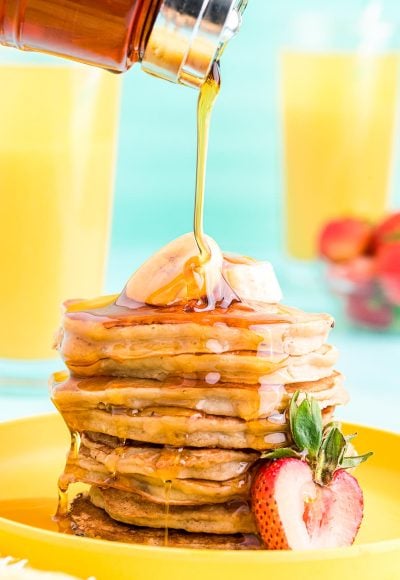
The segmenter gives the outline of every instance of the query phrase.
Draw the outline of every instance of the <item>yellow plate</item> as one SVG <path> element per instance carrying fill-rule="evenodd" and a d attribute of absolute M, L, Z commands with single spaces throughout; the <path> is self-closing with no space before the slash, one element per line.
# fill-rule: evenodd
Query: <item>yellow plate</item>
<path fill-rule="evenodd" d="M 44 569 L 65 571 L 82 577 L 95 576 L 97 580 L 232 580 L 277 578 L 283 580 L 323 578 L 325 580 L 342 578 L 391 580 L 400 579 L 400 436 L 390 433 L 363 427 L 346 425 L 347 432 L 358 431 L 357 446 L 361 451 L 374 450 L 374 456 L 358 470 L 358 477 L 365 494 L 365 518 L 355 546 L 347 548 L 315 551 L 279 552 L 252 552 L 208 551 L 140 546 L 67 536 L 14 521 L 35 521 L 39 516 L 29 512 L 29 505 L 50 512 L 56 506 L 56 480 L 62 469 L 69 442 L 69 435 L 60 417 L 54 414 L 0 424 L 0 511 L 4 514 L 13 504 L 13 518 L 0 518 L 0 554 L 28 559 L 33 566 Z"/>

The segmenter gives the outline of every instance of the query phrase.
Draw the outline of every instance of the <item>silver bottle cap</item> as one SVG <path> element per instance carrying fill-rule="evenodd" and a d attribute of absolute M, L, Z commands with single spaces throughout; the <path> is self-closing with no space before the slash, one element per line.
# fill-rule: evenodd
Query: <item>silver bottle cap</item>
<path fill-rule="evenodd" d="M 142 63 L 142 69 L 151 74 L 176 83 L 181 83 L 192 87 L 199 88 L 207 77 L 213 63 L 220 55 L 226 44 L 239 29 L 241 22 L 241 16 L 248 0 L 163 0 L 157 17 L 148 41 Z"/>

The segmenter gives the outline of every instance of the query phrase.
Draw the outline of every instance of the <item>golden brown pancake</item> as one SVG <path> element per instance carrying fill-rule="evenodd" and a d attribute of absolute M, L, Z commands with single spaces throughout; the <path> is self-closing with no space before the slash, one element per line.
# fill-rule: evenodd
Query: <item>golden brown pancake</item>
<path fill-rule="evenodd" d="M 191 379 L 204 378 L 211 372 L 219 372 L 223 381 L 270 384 L 306 380 L 315 380 L 331 374 L 336 357 L 336 350 L 323 344 L 334 321 L 328 314 L 307 314 L 299 310 L 276 304 L 261 304 L 254 310 L 242 304 L 233 304 L 228 308 L 197 312 L 184 307 L 149 307 L 129 308 L 118 306 L 112 301 L 104 306 L 98 308 L 98 301 L 67 303 L 62 325 L 57 340 L 57 347 L 70 370 L 80 376 L 94 376 L 98 375 L 127 376 L 162 380 L 170 376 L 178 376 Z"/>
<path fill-rule="evenodd" d="M 233 534 L 240 533 L 255 533 L 256 530 L 252 512 L 247 502 L 243 501 L 233 501 L 222 504 L 212 504 L 196 506 L 181 506 L 171 505 L 167 513 L 166 506 L 149 501 L 138 495 L 110 488 L 106 489 L 92 486 L 89 493 L 90 500 L 95 505 L 105 510 L 109 516 L 118 521 L 139 526 L 158 528 L 179 529 L 197 533 Z"/>
<path fill-rule="evenodd" d="M 274 415 L 266 419 L 247 421 L 235 418 L 210 415 L 197 411 L 174 407 L 149 407 L 142 411 L 133 411 L 129 414 L 125 410 L 91 409 L 75 410 L 64 410 L 62 414 L 69 428 L 73 431 L 93 431 L 115 436 L 120 438 L 179 447 L 217 447 L 225 449 L 252 449 L 260 451 L 284 446 L 289 443 L 288 426 L 284 415 Z M 331 419 L 333 409 L 329 407 L 323 410 L 323 417 L 326 423 Z"/>
<path fill-rule="evenodd" d="M 140 527 L 124 524 L 113 519 L 103 510 L 93 505 L 87 497 L 80 495 L 73 501 L 69 515 L 71 530 L 76 535 L 91 538 L 154 546 L 162 546 L 197 549 L 246 550 L 261 549 L 261 543 L 256 535 L 232 534 L 227 535 L 217 534 L 189 533 L 182 530 L 168 529 L 167 542 L 164 529 Z"/>
<path fill-rule="evenodd" d="M 93 362 L 68 360 L 67 364 L 71 371 L 81 377 L 106 376 L 116 376 L 155 379 L 161 381 L 169 377 L 181 377 L 187 379 L 199 379 L 206 380 L 210 373 L 218 373 L 221 382 L 236 382 L 250 384 L 263 384 L 268 385 L 317 380 L 332 374 L 337 357 L 337 351 L 333 346 L 323 345 L 318 350 L 302 355 L 287 355 L 275 354 L 271 356 L 259 356 L 256 351 L 235 351 L 213 354 L 184 354 L 125 358 L 106 356 Z"/>
<path fill-rule="evenodd" d="M 67 364 L 91 364 L 101 358 L 107 357 L 123 359 L 183 354 L 216 353 L 239 351 L 259 351 L 265 355 L 272 354 L 302 355 L 318 349 L 324 343 L 333 324 L 333 318 L 326 314 L 310 314 L 294 308 L 277 304 L 259 304 L 255 311 L 240 304 L 232 304 L 229 308 L 198 312 L 182 307 L 157 307 L 145 306 L 135 309 L 117 306 L 111 297 L 110 304 L 98 307 L 100 299 L 93 301 L 67 301 L 60 332 L 56 344 Z"/>
<path fill-rule="evenodd" d="M 82 454 L 87 455 L 105 467 L 109 473 L 138 474 L 160 479 L 164 481 L 170 479 L 202 479 L 216 481 L 226 481 L 245 474 L 251 466 L 259 457 L 259 453 L 249 450 L 209 449 L 178 448 L 152 445 L 148 445 L 129 440 L 123 440 L 104 434 L 91 432 L 82 434 L 82 442 L 78 457 Z M 68 455 L 68 460 L 76 455 L 73 451 Z"/>
<path fill-rule="evenodd" d="M 342 376 L 335 371 L 329 376 L 316 381 L 310 381 L 303 383 L 290 383 L 286 385 L 250 385 L 235 383 L 208 382 L 204 380 L 194 380 L 171 378 L 162 382 L 150 379 L 99 377 L 87 378 L 69 377 L 67 373 L 56 373 L 51 381 L 53 401 L 62 414 L 64 410 L 73 410 L 115 408 L 116 412 L 135 409 L 142 410 L 151 406 L 157 401 L 157 406 L 178 407 L 202 411 L 208 414 L 236 417 L 248 420 L 267 417 L 276 412 L 282 413 L 287 407 L 292 393 L 298 389 L 311 393 L 323 407 L 347 403 L 348 396 L 343 386 Z M 214 372 L 208 381 L 217 379 Z"/>
<path fill-rule="evenodd" d="M 167 494 L 164 481 L 160 479 L 142 475 L 123 475 L 119 473 L 110 474 L 102 465 L 89 458 L 82 458 L 81 454 L 77 460 L 70 459 L 66 465 L 64 473 L 60 480 L 63 488 L 72 483 L 81 482 L 107 488 L 112 488 L 134 493 L 152 502 L 163 504 L 168 503 L 172 505 L 196 505 L 218 503 L 241 499 L 247 500 L 250 492 L 251 478 L 249 473 L 236 478 L 222 482 L 191 479 L 169 479 Z"/>

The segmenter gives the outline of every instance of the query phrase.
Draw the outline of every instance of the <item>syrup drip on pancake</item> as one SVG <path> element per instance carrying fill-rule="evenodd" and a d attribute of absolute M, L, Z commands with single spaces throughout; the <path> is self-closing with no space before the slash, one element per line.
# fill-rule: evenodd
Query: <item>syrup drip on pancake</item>
<path fill-rule="evenodd" d="M 168 546 L 169 523 L 170 500 L 170 497 L 172 485 L 172 481 L 167 479 L 164 483 L 165 506 L 165 510 L 164 533 L 164 546 Z"/>

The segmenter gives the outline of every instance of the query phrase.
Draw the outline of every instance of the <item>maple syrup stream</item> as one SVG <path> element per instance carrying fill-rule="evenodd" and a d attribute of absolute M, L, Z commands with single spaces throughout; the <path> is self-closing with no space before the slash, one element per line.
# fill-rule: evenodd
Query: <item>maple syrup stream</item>
<path fill-rule="evenodd" d="M 195 239 L 200 253 L 200 258 L 203 263 L 211 258 L 210 250 L 204 236 L 203 224 L 204 206 L 204 198 L 206 175 L 206 168 L 210 123 L 212 111 L 220 89 L 221 81 L 219 63 L 214 62 L 210 73 L 201 88 L 198 100 L 197 113 L 197 155 L 196 178 L 195 200 L 194 211 L 194 221 L 193 226 Z"/>
<path fill-rule="evenodd" d="M 210 122 L 214 104 L 219 93 L 221 81 L 219 63 L 215 61 L 210 72 L 199 93 L 197 109 L 197 157 L 193 231 L 199 254 L 188 259 L 180 273 L 168 283 L 155 291 L 145 301 L 150 304 L 159 302 L 168 305 L 182 286 L 186 286 L 188 296 L 194 296 L 199 293 L 200 288 L 201 299 L 195 305 L 201 309 L 212 309 L 216 306 L 213 296 L 213 288 L 208 288 L 205 266 L 211 259 L 211 251 L 205 237 L 203 226 L 205 184 L 206 180 L 206 169 Z"/>

